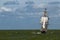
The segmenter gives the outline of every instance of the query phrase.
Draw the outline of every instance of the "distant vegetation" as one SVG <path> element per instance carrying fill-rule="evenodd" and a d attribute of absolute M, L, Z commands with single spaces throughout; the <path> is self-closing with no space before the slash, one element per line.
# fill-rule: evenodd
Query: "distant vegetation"
<path fill-rule="evenodd" d="M 41 34 L 40 31 L 38 30 L 8 30 L 10 31 L 6 30 L 0 30 L 0 40 L 60 40 L 60 30 L 50 30 L 45 34 Z M 37 32 L 38 34 L 36 34 Z M 40 33 L 40 34 L 39 34 L 39 33 Z"/>

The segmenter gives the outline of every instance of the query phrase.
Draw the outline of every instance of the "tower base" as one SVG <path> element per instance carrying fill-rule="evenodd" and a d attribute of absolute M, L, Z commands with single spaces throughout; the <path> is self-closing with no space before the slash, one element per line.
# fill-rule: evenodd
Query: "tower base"
<path fill-rule="evenodd" d="M 42 28 L 41 33 L 46 33 L 47 31 L 47 29 L 43 29 Z"/>
<path fill-rule="evenodd" d="M 46 31 L 41 31 L 41 33 L 46 33 Z"/>

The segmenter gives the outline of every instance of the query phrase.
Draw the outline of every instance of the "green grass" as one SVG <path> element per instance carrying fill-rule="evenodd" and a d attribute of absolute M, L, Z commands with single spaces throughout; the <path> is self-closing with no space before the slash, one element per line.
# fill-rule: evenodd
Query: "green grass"
<path fill-rule="evenodd" d="M 60 40 L 60 30 L 47 30 L 49 31 L 45 34 L 36 34 L 36 33 L 41 31 L 38 30 L 0 30 L 0 40 Z"/>

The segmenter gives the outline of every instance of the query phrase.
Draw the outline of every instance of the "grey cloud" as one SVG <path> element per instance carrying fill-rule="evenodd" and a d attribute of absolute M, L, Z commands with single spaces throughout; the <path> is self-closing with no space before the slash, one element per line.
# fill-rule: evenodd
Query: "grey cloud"
<path fill-rule="evenodd" d="M 19 5 L 19 3 L 15 1 L 8 1 L 3 4 L 4 5 Z"/>
<path fill-rule="evenodd" d="M 60 2 L 51 2 L 48 4 L 60 4 Z"/>

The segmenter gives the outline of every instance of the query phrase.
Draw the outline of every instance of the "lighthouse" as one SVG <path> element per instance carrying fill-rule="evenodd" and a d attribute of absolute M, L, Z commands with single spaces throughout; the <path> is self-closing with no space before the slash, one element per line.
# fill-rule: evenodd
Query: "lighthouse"
<path fill-rule="evenodd" d="M 41 33 L 46 33 L 47 31 L 48 24 L 49 18 L 47 14 L 47 9 L 45 7 L 45 9 L 42 16 L 40 20 L 41 26 Z"/>

